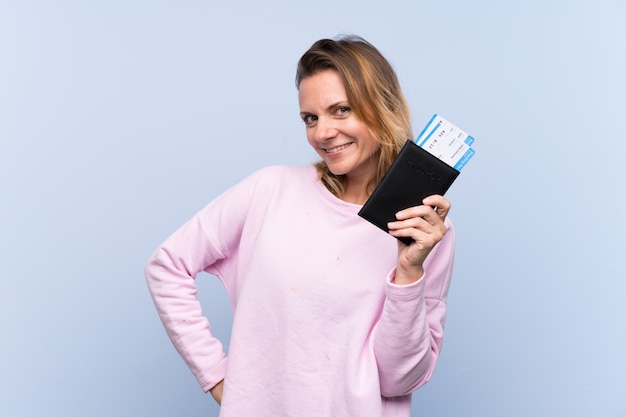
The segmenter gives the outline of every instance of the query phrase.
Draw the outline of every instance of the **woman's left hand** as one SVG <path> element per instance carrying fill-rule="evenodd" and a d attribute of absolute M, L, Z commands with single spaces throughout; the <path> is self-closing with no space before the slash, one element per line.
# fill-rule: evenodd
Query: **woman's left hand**
<path fill-rule="evenodd" d="M 408 284 L 416 281 L 423 276 L 423 263 L 427 256 L 433 248 L 443 237 L 446 232 L 444 221 L 450 209 L 451 205 L 449 201 L 440 195 L 433 195 L 423 199 L 423 205 L 411 207 L 396 213 L 397 221 L 388 223 L 389 233 L 395 237 L 410 237 L 413 241 L 409 246 L 398 240 L 398 261 L 395 280 L 395 284 Z"/>

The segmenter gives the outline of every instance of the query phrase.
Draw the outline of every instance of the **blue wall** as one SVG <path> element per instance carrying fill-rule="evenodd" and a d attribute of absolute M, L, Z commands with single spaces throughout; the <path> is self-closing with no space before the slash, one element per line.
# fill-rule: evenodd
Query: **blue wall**
<path fill-rule="evenodd" d="M 475 135 L 477 154 L 449 192 L 458 236 L 457 256 L 443 353 L 434 380 L 414 395 L 414 416 L 539 417 L 626 416 L 626 302 L 623 237 L 626 233 L 624 177 L 626 94 L 626 15 L 624 1 L 424 2 L 376 1 L 310 2 L 29 1 L 0 1 L 0 416 L 216 416 L 218 408 L 203 394 L 165 336 L 145 286 L 142 269 L 147 256 L 169 234 L 216 195 L 259 167 L 277 163 L 304 164 L 315 160 L 300 123 L 293 79 L 296 60 L 315 39 L 354 32 L 373 42 L 394 63 L 412 109 L 416 134 L 435 111 Z M 201 298 L 215 330 L 227 343 L 231 314 L 222 288 L 209 276 L 200 276 Z"/>

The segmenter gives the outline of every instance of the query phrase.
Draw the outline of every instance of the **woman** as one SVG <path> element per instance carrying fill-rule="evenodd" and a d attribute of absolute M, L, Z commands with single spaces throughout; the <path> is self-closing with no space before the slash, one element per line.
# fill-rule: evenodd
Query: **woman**
<path fill-rule="evenodd" d="M 147 262 L 146 275 L 154 302 L 170 338 L 206 393 L 210 391 L 221 406 L 221 417 L 278 416 L 410 416 L 411 393 L 431 378 L 441 348 L 446 299 L 452 268 L 455 235 L 447 215 L 451 204 L 441 196 L 429 196 L 421 205 L 400 211 L 386 234 L 356 215 L 407 139 L 412 137 L 408 109 L 393 69 L 377 49 L 359 37 L 317 41 L 299 60 L 296 79 L 301 114 L 309 143 L 322 159 L 314 166 L 297 167 L 275 166 L 260 170 L 214 200 L 162 244 Z M 217 339 L 213 338 L 196 296 L 195 275 L 203 270 L 218 277 L 224 284 L 235 311 L 228 359 Z M 394 237 L 411 237 L 414 242 L 407 246 Z"/>

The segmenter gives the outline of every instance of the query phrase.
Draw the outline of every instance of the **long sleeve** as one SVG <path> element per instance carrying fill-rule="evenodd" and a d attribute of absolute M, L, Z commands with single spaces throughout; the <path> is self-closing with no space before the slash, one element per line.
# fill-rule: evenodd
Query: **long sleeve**
<path fill-rule="evenodd" d="M 208 240 L 204 239 L 199 219 L 195 218 L 180 229 L 158 248 L 146 264 L 145 271 L 148 287 L 161 320 L 171 341 L 198 381 L 203 390 L 207 391 L 223 379 L 226 371 L 226 357 L 221 343 L 211 335 L 209 322 L 203 314 L 197 295 L 197 289 L 195 281 L 196 274 L 204 269 L 214 261 L 210 257 Z"/>
<path fill-rule="evenodd" d="M 238 250 L 241 231 L 244 226 L 249 204 L 249 197 L 255 186 L 255 178 L 251 177 L 234 187 L 223 194 L 209 204 L 167 239 L 150 257 L 145 267 L 145 275 L 150 293 L 165 329 L 174 346 L 186 363 L 198 381 L 202 389 L 206 392 L 225 377 L 227 360 L 222 344 L 212 335 L 209 322 L 203 313 L 197 297 L 196 276 L 200 271 L 207 271 L 221 278 L 228 289 L 235 284 L 224 281 L 220 268 L 226 256 L 237 256 L 232 253 Z"/>
<path fill-rule="evenodd" d="M 433 249 L 424 266 L 425 275 L 415 283 L 403 286 L 393 284 L 393 272 L 389 278 L 385 289 L 386 297 L 381 316 L 375 332 L 374 346 L 380 378 L 381 394 L 388 397 L 408 395 L 431 379 L 442 347 L 446 312 L 446 300 L 452 273 L 454 246 L 454 231 L 451 222 L 447 220 L 448 231 L 441 242 Z"/>

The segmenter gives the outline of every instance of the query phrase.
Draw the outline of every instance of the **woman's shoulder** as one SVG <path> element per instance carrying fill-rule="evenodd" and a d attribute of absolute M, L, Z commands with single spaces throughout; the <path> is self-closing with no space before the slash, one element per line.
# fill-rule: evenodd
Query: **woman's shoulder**
<path fill-rule="evenodd" d="M 249 202 L 246 204 L 259 204 L 264 205 L 275 199 L 281 199 L 282 202 L 289 198 L 299 200 L 304 195 L 310 194 L 315 189 L 316 175 L 315 167 L 308 166 L 272 165 L 258 169 L 250 174 L 228 191 L 229 194 L 235 195 L 243 201 Z"/>
<path fill-rule="evenodd" d="M 298 177 L 304 176 L 306 177 L 310 176 L 310 174 L 315 172 L 315 168 L 311 165 L 304 165 L 300 166 L 292 165 L 271 165 L 259 169 L 251 175 L 258 175 L 264 177 L 283 177 L 286 175 L 292 175 Z"/>
<path fill-rule="evenodd" d="M 262 183 L 270 185 L 276 185 L 281 184 L 285 185 L 296 184 L 301 184 L 303 181 L 308 182 L 316 178 L 316 169 L 311 165 L 295 166 L 289 165 L 271 165 L 259 169 L 251 174 L 248 178 L 258 183 Z"/>
<path fill-rule="evenodd" d="M 316 177 L 316 170 L 312 165 L 306 166 L 270 165 L 256 170 L 248 174 L 228 188 L 225 192 L 246 198 L 259 193 L 264 194 L 278 190 L 299 189 L 306 188 L 304 184 L 314 184 Z"/>

